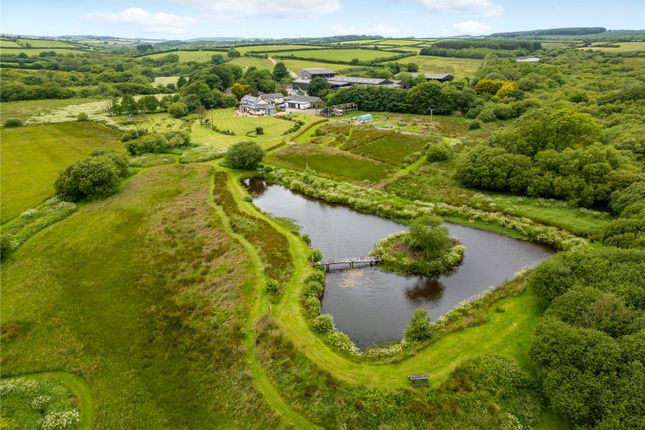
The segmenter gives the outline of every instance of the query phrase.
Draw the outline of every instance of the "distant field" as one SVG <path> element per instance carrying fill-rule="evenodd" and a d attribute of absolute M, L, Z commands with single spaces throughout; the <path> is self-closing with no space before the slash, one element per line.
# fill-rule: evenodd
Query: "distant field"
<path fill-rule="evenodd" d="M 154 85 L 157 85 L 162 84 L 160 85 L 176 84 L 179 78 L 179 76 L 168 76 L 164 77 L 155 77 L 154 80 Z"/>
<path fill-rule="evenodd" d="M 81 54 L 89 52 L 85 50 L 75 49 L 55 48 L 51 49 L 47 48 L 29 48 L 3 49 L 0 46 L 0 54 L 7 55 L 18 55 L 24 53 L 30 56 L 36 56 L 43 52 L 48 52 L 52 51 L 58 54 L 73 54 L 71 53 Z"/>
<path fill-rule="evenodd" d="M 187 62 L 191 61 L 198 62 L 207 62 L 211 61 L 212 56 L 218 54 L 222 55 L 226 57 L 226 52 L 216 51 L 174 51 L 170 52 L 167 52 L 148 55 L 140 58 L 158 58 L 163 57 L 170 54 L 175 54 L 179 56 L 179 62 Z"/>
<path fill-rule="evenodd" d="M 264 45 L 242 46 L 234 48 L 243 55 L 248 52 L 254 51 L 257 52 L 267 52 L 284 50 L 295 49 L 317 49 L 322 47 L 302 44 L 277 44 L 275 45 Z"/>
<path fill-rule="evenodd" d="M 384 40 L 378 41 L 373 44 L 376 45 L 389 45 L 396 46 L 415 45 L 420 43 L 424 41 L 420 40 L 404 39 L 386 39 Z"/>
<path fill-rule="evenodd" d="M 383 39 L 365 39 L 367 40 L 362 40 L 346 41 L 334 43 L 339 45 L 354 44 L 373 44 L 373 43 L 381 41 Z"/>
<path fill-rule="evenodd" d="M 10 102 L 0 102 L 0 118 L 2 122 L 9 118 L 16 118 L 25 121 L 34 116 L 45 114 L 54 110 L 70 106 L 99 101 L 99 98 L 75 98 L 71 99 L 56 99 L 34 100 Z"/>
<path fill-rule="evenodd" d="M 617 43 L 609 42 L 599 42 L 594 44 L 590 47 L 579 48 L 582 49 L 589 49 L 610 52 L 618 52 L 645 51 L 645 42 L 615 42 Z M 597 44 L 604 44 L 619 45 L 619 47 L 611 47 L 593 46 Z"/>
<path fill-rule="evenodd" d="M 624 63 L 625 64 L 632 67 L 645 67 L 645 57 L 629 57 L 623 59 Z"/>
<path fill-rule="evenodd" d="M 424 56 L 416 55 L 418 56 L 408 57 L 397 61 L 403 63 L 413 63 L 419 65 L 419 72 L 430 73 L 450 73 L 459 78 L 467 76 L 472 76 L 476 71 L 482 62 L 482 60 L 476 59 L 471 59 L 447 57 L 442 57 Z"/>
<path fill-rule="evenodd" d="M 59 40 L 39 39 L 23 39 L 21 38 L 17 40 L 18 44 L 23 46 L 27 44 L 32 45 L 30 46 L 34 48 L 49 47 L 59 48 L 72 47 L 76 46 L 72 44 L 64 41 Z"/>
<path fill-rule="evenodd" d="M 2 39 L 0 39 L 0 47 L 19 47 L 21 46 L 17 43 L 13 41 Z"/>
<path fill-rule="evenodd" d="M 361 181 L 377 182 L 391 174 L 394 170 L 393 166 L 336 149 L 318 145 L 297 144 L 289 146 L 270 156 L 269 161 L 277 165 L 298 170 L 303 170 L 307 167 L 315 170 L 317 174 L 338 180 Z"/>
<path fill-rule="evenodd" d="M 246 57 L 238 57 L 228 62 L 228 64 L 234 64 L 239 66 L 243 68 L 254 67 L 260 69 L 273 70 L 274 66 L 270 60 L 262 58 Z"/>
<path fill-rule="evenodd" d="M 352 66 L 345 64 L 339 64 L 327 63 L 312 61 L 303 60 L 281 59 L 276 59 L 276 61 L 282 62 L 286 65 L 289 70 L 299 74 L 302 68 L 311 68 L 322 67 L 331 69 L 337 72 L 341 72 L 341 71 Z"/>
<path fill-rule="evenodd" d="M 325 60 L 332 61 L 344 61 L 348 62 L 357 59 L 361 61 L 369 61 L 378 58 L 384 58 L 396 55 L 396 54 L 381 51 L 360 49 L 323 49 L 312 51 L 301 51 L 287 52 L 279 55 L 299 57 Z"/>
<path fill-rule="evenodd" d="M 53 184 L 60 171 L 73 162 L 86 156 L 96 149 L 108 149 L 123 151 L 123 147 L 118 138 L 119 134 L 116 130 L 99 123 L 92 122 L 55 124 L 30 126 L 0 130 L 0 167 L 1 190 L 0 194 L 2 217 L 2 222 L 17 216 L 23 211 L 39 204 L 54 193 Z"/>

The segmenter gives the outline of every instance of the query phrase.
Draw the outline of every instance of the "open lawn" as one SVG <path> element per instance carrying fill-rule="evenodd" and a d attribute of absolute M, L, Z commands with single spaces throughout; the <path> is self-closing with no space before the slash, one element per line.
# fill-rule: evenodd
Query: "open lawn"
<path fill-rule="evenodd" d="M 451 73 L 457 78 L 461 78 L 469 76 L 473 76 L 476 71 L 482 62 L 482 60 L 474 59 L 447 57 L 424 56 L 419 55 L 410 57 L 397 61 L 401 63 L 413 63 L 419 65 L 419 72 L 424 73 Z"/>
<path fill-rule="evenodd" d="M 289 140 L 289 136 L 284 134 L 294 126 L 294 122 L 281 119 L 271 116 L 256 117 L 252 116 L 238 116 L 234 115 L 234 109 L 217 109 L 205 112 L 205 118 L 212 119 L 213 123 L 221 130 L 230 130 L 236 135 L 227 135 L 215 132 L 195 121 L 191 129 L 191 138 L 194 143 L 209 145 L 224 150 L 233 144 L 243 141 L 252 141 L 257 143 L 265 149 Z M 302 115 L 295 117 L 310 123 L 320 118 Z M 264 134 L 257 136 L 254 129 L 259 126 L 264 128 Z"/>
<path fill-rule="evenodd" d="M 255 285 L 248 257 L 240 245 L 224 232 L 208 203 L 209 189 L 208 166 L 173 166 L 150 169 L 132 178 L 120 193 L 103 201 L 87 204 L 75 214 L 35 236 L 2 264 L 3 377 L 56 368 L 77 375 L 88 385 L 94 406 L 93 428 L 166 428 L 170 429 L 223 428 L 263 429 L 280 427 L 280 422 L 255 389 L 244 346 L 244 328 L 252 301 L 249 297 Z"/>
<path fill-rule="evenodd" d="M 339 180 L 377 182 L 388 176 L 394 170 L 392 166 L 364 157 L 336 149 L 318 145 L 297 144 L 285 148 L 271 155 L 267 160 L 276 165 L 297 170 L 303 170 L 308 167 L 314 170 L 319 175 Z"/>
<path fill-rule="evenodd" d="M 19 214 L 23 211 L 37 205 L 52 195 L 54 191 L 53 184 L 59 173 L 70 164 L 88 155 L 96 149 L 108 149 L 123 151 L 123 147 L 118 139 L 119 135 L 115 130 L 102 124 L 91 122 L 75 122 L 46 125 L 27 126 L 18 128 L 0 129 L 1 187 L 0 197 L 2 214 L 1 219 L 3 223 Z"/>
<path fill-rule="evenodd" d="M 279 55 L 287 57 L 291 56 L 316 60 L 319 59 L 330 61 L 340 61 L 349 62 L 355 59 L 362 61 L 368 61 L 380 58 L 385 58 L 398 54 L 375 50 L 360 49 L 322 49 L 311 51 L 297 51 L 281 53 Z"/>

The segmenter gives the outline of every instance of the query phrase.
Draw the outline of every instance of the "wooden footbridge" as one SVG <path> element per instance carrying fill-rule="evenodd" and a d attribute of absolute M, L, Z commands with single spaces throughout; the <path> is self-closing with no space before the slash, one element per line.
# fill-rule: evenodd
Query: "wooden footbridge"
<path fill-rule="evenodd" d="M 373 266 L 381 262 L 381 258 L 376 256 L 367 256 L 363 257 L 354 257 L 346 258 L 334 259 L 322 260 L 313 264 L 319 266 L 324 266 L 325 271 L 336 270 L 341 270 L 347 268 L 354 268 L 355 266 L 359 266 L 366 265 Z"/>

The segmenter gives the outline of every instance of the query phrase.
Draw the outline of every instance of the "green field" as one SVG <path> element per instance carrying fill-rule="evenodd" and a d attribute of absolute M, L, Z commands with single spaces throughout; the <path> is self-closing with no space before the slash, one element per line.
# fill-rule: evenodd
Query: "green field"
<path fill-rule="evenodd" d="M 255 52 L 262 53 L 267 52 L 288 50 L 307 49 L 318 49 L 322 47 L 318 46 L 301 44 L 275 44 L 273 45 L 259 45 L 243 46 L 235 47 L 235 49 L 243 55 L 249 52 Z"/>
<path fill-rule="evenodd" d="M 222 55 L 226 58 L 226 52 L 220 51 L 170 51 L 172 52 L 167 52 L 148 55 L 139 58 L 158 58 L 166 56 L 171 54 L 179 56 L 179 62 L 188 62 L 192 61 L 197 62 L 210 62 L 213 55 Z"/>
<path fill-rule="evenodd" d="M 55 48 L 50 49 L 48 48 L 5 48 L 4 49 L 0 47 L 0 55 L 18 55 L 24 53 L 30 57 L 37 56 L 43 52 L 54 52 L 57 54 L 83 54 L 89 51 L 77 49 Z"/>
<path fill-rule="evenodd" d="M 368 158 L 331 148 L 315 145 L 298 144 L 287 147 L 269 157 L 270 162 L 280 166 L 303 171 L 307 167 L 311 168 L 319 175 L 339 180 L 357 181 L 378 182 L 393 172 L 393 168 L 387 164 Z"/>
<path fill-rule="evenodd" d="M 286 52 L 278 55 L 281 55 L 287 57 L 291 56 L 305 58 L 315 60 L 319 59 L 333 62 L 334 61 L 338 61 L 349 62 L 355 59 L 362 61 L 368 61 L 380 58 L 386 58 L 398 54 L 375 50 L 360 49 L 356 49 L 321 49 L 313 51 L 300 51 Z"/>
<path fill-rule="evenodd" d="M 57 48 L 76 47 L 72 44 L 62 40 L 40 39 L 18 38 L 17 42 L 20 46 L 24 46 L 27 44 L 34 48 Z"/>
<path fill-rule="evenodd" d="M 10 118 L 16 118 L 25 121 L 34 116 L 45 115 L 55 110 L 71 106 L 99 101 L 101 99 L 95 98 L 76 98 L 72 99 L 56 99 L 30 100 L 10 102 L 0 102 L 0 117 L 2 122 Z"/>
<path fill-rule="evenodd" d="M 645 67 L 645 57 L 629 57 L 623 59 L 624 64 L 625 64 L 632 67 Z"/>
<path fill-rule="evenodd" d="M 593 44 L 589 47 L 579 48 L 582 49 L 588 49 L 609 52 L 645 52 L 645 42 L 598 42 Z M 618 47 L 611 47 L 595 46 L 598 45 L 602 45 L 605 44 L 618 45 Z"/>
<path fill-rule="evenodd" d="M 482 63 L 482 60 L 476 59 L 425 56 L 417 55 L 397 61 L 401 63 L 413 63 L 419 65 L 419 72 L 424 73 L 451 73 L 457 78 L 461 78 L 474 75 L 476 71 Z"/>
<path fill-rule="evenodd" d="M 383 132 L 382 135 L 370 140 L 364 140 L 357 145 L 352 145 L 347 149 L 351 152 L 365 156 L 373 159 L 391 164 L 398 167 L 413 154 L 421 151 L 428 142 L 428 139 L 421 136 L 415 136 L 407 134 L 388 132 Z M 353 139 L 357 133 L 355 129 L 352 135 Z"/>
<path fill-rule="evenodd" d="M 90 122 L 80 123 L 75 122 L 46 125 L 38 125 L 7 129 L 0 129 L 1 167 L 1 197 L 2 223 L 39 204 L 53 194 L 53 184 L 60 171 L 73 162 L 86 156 L 96 149 L 108 149 L 123 151 L 123 147 L 118 138 L 118 132 L 102 124 Z"/>
<path fill-rule="evenodd" d="M 386 39 L 384 40 L 375 42 L 374 45 L 400 46 L 412 45 L 416 45 L 423 42 L 422 40 L 410 39 Z"/>
<path fill-rule="evenodd" d="M 270 60 L 262 58 L 248 57 L 239 57 L 231 60 L 226 64 L 233 64 L 241 67 L 245 69 L 249 67 L 254 67 L 258 69 L 265 70 L 273 70 L 274 64 Z"/>
<path fill-rule="evenodd" d="M 179 78 L 179 76 L 167 76 L 163 77 L 155 77 L 154 80 L 154 85 L 160 85 L 176 84 Z"/>
<path fill-rule="evenodd" d="M 303 60 L 281 59 L 276 59 L 276 60 L 284 63 L 290 71 L 299 74 L 302 68 L 326 68 L 331 69 L 339 73 L 352 66 L 345 64 L 337 64 L 321 62 Z"/>
<path fill-rule="evenodd" d="M 253 280 L 246 254 L 222 229 L 208 203 L 209 178 L 207 166 L 164 166 L 149 170 L 133 178 L 120 193 L 103 201 L 86 205 L 75 214 L 33 237 L 2 265 L 2 327 L 12 327 L 9 336 L 3 335 L 3 377 L 49 369 L 57 369 L 77 375 L 88 385 L 95 411 L 94 428 L 209 428 L 215 423 L 223 428 L 278 428 L 278 420 L 254 387 L 242 342 L 242 330 L 250 309 Z"/>
<path fill-rule="evenodd" d="M 20 45 L 16 42 L 10 40 L 0 39 L 0 48 L 5 47 L 20 47 Z"/>

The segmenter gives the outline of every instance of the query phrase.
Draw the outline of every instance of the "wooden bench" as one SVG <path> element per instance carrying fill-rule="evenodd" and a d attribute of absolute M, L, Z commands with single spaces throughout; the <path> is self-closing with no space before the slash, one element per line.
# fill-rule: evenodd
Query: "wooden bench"
<path fill-rule="evenodd" d="M 423 373 L 418 373 L 420 374 L 414 374 L 408 375 L 408 378 L 411 383 L 413 387 L 428 387 L 429 385 L 429 377 L 427 374 Z"/>

